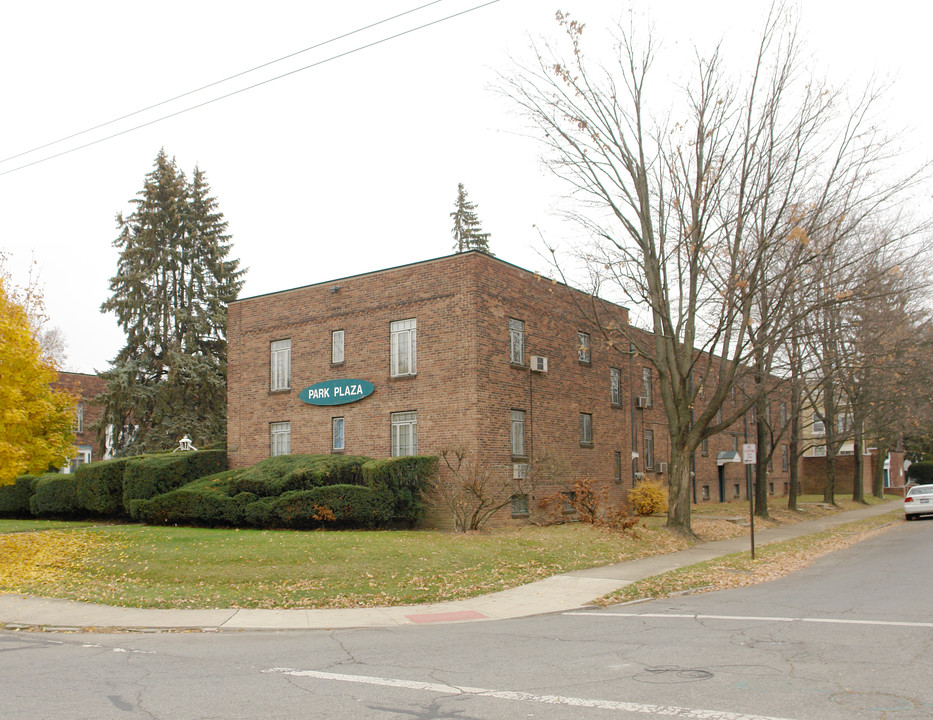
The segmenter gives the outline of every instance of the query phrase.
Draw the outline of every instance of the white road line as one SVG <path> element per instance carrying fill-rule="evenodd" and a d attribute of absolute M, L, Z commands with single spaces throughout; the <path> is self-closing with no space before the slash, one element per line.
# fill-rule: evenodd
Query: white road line
<path fill-rule="evenodd" d="M 792 622 L 838 624 L 933 628 L 933 623 L 927 622 L 916 622 L 869 620 L 860 620 L 833 618 L 770 617 L 766 616 L 742 616 L 664 613 L 631 613 L 584 611 L 569 611 L 561 614 L 566 615 L 608 617 L 694 619 L 701 620 L 728 620 L 774 622 Z"/>
<path fill-rule="evenodd" d="M 507 691 L 468 687 L 460 687 L 443 684 L 368 676 L 361 676 L 310 670 L 299 670 L 288 668 L 272 668 L 261 672 L 272 674 L 281 674 L 293 677 L 303 677 L 359 684 L 365 684 L 455 695 L 472 695 L 517 701 L 621 711 L 667 717 L 685 718 L 689 720 L 786 720 L 790 719 L 723 711 L 693 709 L 675 706 L 657 705 L 550 695 L 541 695 L 517 691 Z"/>

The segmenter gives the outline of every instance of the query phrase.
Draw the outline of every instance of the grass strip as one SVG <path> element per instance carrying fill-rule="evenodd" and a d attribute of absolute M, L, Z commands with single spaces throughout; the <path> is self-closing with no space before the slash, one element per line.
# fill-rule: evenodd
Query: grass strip
<path fill-rule="evenodd" d="M 782 542 L 772 543 L 756 549 L 756 558 L 752 561 L 749 550 L 729 555 L 640 580 L 595 601 L 600 606 L 665 597 L 677 594 L 705 592 L 735 588 L 773 580 L 810 565 L 815 560 L 831 552 L 845 548 L 892 527 L 901 520 L 901 511 L 897 510 L 883 515 L 844 524 L 832 529 Z"/>

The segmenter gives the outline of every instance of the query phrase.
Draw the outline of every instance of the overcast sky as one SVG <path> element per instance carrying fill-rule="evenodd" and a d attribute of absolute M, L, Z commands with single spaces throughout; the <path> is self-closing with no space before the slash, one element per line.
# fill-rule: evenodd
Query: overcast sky
<path fill-rule="evenodd" d="M 481 4 L 484 0 L 443 0 L 427 8 L 65 142 L 0 163 L 0 249 L 10 254 L 15 279 L 24 284 L 30 260 L 36 260 L 52 325 L 62 328 L 69 344 L 66 369 L 83 372 L 104 370 L 125 340 L 112 315 L 99 313 L 117 262 L 115 214 L 128 209 L 161 146 L 189 174 L 196 164 L 205 172 L 233 236 L 233 253 L 247 269 L 245 297 L 441 256 L 451 252 L 450 217 L 458 182 L 464 183 L 498 257 L 532 270 L 546 270 L 540 234 L 565 248 L 580 238 L 556 213 L 565 189 L 540 168 L 540 150 L 509 102 L 490 90 L 498 72 L 509 72 L 510 58 L 528 59 L 529 37 L 555 36 L 554 10 L 567 9 L 595 36 L 630 9 L 651 15 L 668 60 L 696 44 L 704 48 L 725 37 L 730 67 L 740 70 L 744 42 L 759 30 L 767 3 L 716 0 L 595 1 L 503 0 L 357 52 L 352 50 Z M 268 0 L 263 3 L 169 0 L 158 3 L 36 1 L 6 4 L 0 29 L 0 158 L 8 158 L 417 7 L 428 0 L 347 0 L 327 3 Z M 884 121 L 893 129 L 909 128 L 908 154 L 911 160 L 931 157 L 930 46 L 928 36 L 933 14 L 926 3 L 891 0 L 881 3 L 808 0 L 800 20 L 814 62 L 836 85 L 858 89 L 872 73 L 895 82 Z M 153 120 L 313 63 L 312 67 L 157 123 Z M 22 169 L 16 168 L 144 123 L 148 126 Z"/>

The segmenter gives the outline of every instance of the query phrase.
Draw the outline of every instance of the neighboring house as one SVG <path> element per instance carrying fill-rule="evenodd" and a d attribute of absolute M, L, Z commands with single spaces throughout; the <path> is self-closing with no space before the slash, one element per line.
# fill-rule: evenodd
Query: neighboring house
<path fill-rule="evenodd" d="M 78 465 L 101 459 L 97 450 L 97 433 L 91 428 L 101 419 L 102 409 L 95 398 L 105 390 L 106 382 L 97 375 L 78 373 L 60 372 L 53 387 L 63 389 L 75 395 L 78 399 L 76 406 L 73 429 L 75 434 L 75 455 L 67 467 L 62 468 L 62 472 L 73 472 Z"/>
<path fill-rule="evenodd" d="M 561 458 L 568 471 L 562 481 L 513 498 L 511 517 L 525 518 L 530 504 L 581 477 L 594 479 L 609 491 L 611 501 L 621 502 L 639 476 L 666 480 L 669 451 L 665 415 L 660 402 L 656 372 L 645 359 L 607 346 L 598 328 L 583 319 L 582 306 L 629 330 L 627 310 L 480 252 L 465 253 L 235 301 L 228 308 L 228 452 L 230 468 L 245 467 L 270 456 L 293 453 L 345 453 L 377 457 L 432 454 L 461 447 L 503 479 L 522 479 L 533 462 L 545 454 Z M 745 467 L 734 464 L 720 472 L 719 457 L 753 436 L 752 424 L 705 443 L 705 454 L 697 453 L 697 501 L 745 497 Z M 785 480 L 775 477 L 777 494 L 783 494 Z M 508 520 L 508 507 L 496 521 Z"/>

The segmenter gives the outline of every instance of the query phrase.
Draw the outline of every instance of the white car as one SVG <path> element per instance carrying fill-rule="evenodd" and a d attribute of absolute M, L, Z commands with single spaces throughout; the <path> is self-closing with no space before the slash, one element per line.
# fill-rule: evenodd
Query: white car
<path fill-rule="evenodd" d="M 905 516 L 907 520 L 911 520 L 915 519 L 921 515 L 928 514 L 933 515 L 933 484 L 925 484 L 923 485 L 915 485 L 908 490 L 904 500 L 904 506 Z"/>

